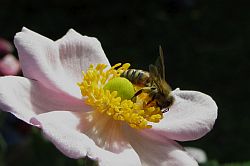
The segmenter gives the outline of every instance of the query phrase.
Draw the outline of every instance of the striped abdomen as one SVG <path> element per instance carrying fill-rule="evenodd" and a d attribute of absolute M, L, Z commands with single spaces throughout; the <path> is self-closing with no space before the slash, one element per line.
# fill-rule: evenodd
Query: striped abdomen
<path fill-rule="evenodd" d="M 129 69 L 127 70 L 120 75 L 122 77 L 126 78 L 132 83 L 138 86 L 144 86 L 148 85 L 150 81 L 149 78 L 149 73 L 145 71 L 141 70 L 133 69 Z"/>

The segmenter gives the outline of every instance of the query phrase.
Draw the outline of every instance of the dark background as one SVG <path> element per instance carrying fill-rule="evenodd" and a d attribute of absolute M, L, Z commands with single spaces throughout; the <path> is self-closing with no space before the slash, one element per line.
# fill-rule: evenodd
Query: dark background
<path fill-rule="evenodd" d="M 166 55 L 165 60 L 167 79 L 173 89 L 177 88 L 200 91 L 208 94 L 214 98 L 218 106 L 218 118 L 213 130 L 203 138 L 194 142 L 184 143 L 184 145 L 199 147 L 206 151 L 210 160 L 216 160 L 221 163 L 250 161 L 250 136 L 250 132 L 249 88 L 250 81 L 249 77 L 250 71 L 250 19 L 249 2 L 242 0 L 219 0 L 215 1 L 207 0 L 167 0 L 151 1 L 147 0 L 141 1 L 137 0 L 131 1 L 96 1 L 72 0 L 68 1 L 56 0 L 45 0 L 41 1 L 27 0 L 0 0 L 0 36 L 12 41 L 15 34 L 24 26 L 54 40 L 58 39 L 64 35 L 68 29 L 72 28 L 84 35 L 97 37 L 101 43 L 106 54 L 112 64 L 119 62 L 130 62 L 134 68 L 146 69 L 158 56 L 158 46 L 162 45 Z M 2 160 L 13 165 L 13 153 L 19 153 L 19 165 L 40 159 L 41 166 L 46 159 L 59 165 L 78 163 L 83 161 L 63 160 L 60 153 L 49 143 L 41 139 L 39 134 L 32 130 L 25 134 L 26 145 L 20 142 L 2 147 L 9 147 L 3 150 Z M 33 156 L 33 160 L 28 157 L 20 158 L 23 154 L 18 151 L 24 151 L 24 153 Z M 8 115 L 1 113 L 3 123 Z M 36 157 L 44 153 L 45 157 Z M 40 152 L 35 153 L 36 147 Z M 45 155 L 51 153 L 50 157 Z M 37 147 L 40 143 L 42 147 Z"/>

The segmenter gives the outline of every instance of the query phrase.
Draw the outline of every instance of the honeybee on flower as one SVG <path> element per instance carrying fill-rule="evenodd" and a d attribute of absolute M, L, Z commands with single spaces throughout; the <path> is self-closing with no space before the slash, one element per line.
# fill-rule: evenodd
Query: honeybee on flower
<path fill-rule="evenodd" d="M 142 166 L 166 166 L 198 166 L 197 162 L 175 141 L 186 141 L 198 139 L 211 130 L 217 117 L 217 106 L 211 97 L 203 93 L 195 91 L 188 91 L 177 89 L 170 92 L 175 99 L 170 110 L 163 116 L 161 108 L 157 105 L 145 106 L 143 93 L 137 96 L 136 101 L 130 100 L 136 92 L 135 87 L 128 79 L 121 77 L 122 73 L 128 69 L 129 64 L 119 64 L 111 66 L 97 38 L 82 36 L 71 28 L 63 38 L 53 41 L 24 27 L 21 32 L 17 33 L 14 40 L 18 53 L 24 77 L 9 76 L 0 78 L 0 109 L 11 113 L 22 120 L 41 129 L 45 136 L 49 140 L 65 155 L 72 158 L 82 158 L 87 156 L 98 162 L 100 166 Z"/>
<path fill-rule="evenodd" d="M 133 99 L 134 98 L 143 92 L 148 94 L 150 98 L 148 102 L 145 104 L 149 105 L 150 103 L 155 101 L 156 105 L 159 106 L 163 113 L 167 112 L 174 102 L 175 99 L 171 93 L 172 89 L 166 81 L 165 76 L 165 69 L 163 53 L 161 46 L 159 46 L 159 51 L 160 55 L 156 61 L 155 65 L 150 64 L 149 68 L 149 72 L 141 70 L 135 69 L 129 69 L 125 71 L 121 74 L 121 77 L 125 77 L 126 78 L 134 84 L 138 86 L 141 86 L 142 88 L 136 92 L 132 98 Z"/>

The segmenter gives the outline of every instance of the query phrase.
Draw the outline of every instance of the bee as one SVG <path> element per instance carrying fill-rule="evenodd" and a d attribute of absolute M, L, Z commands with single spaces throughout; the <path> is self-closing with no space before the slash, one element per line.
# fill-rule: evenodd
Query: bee
<path fill-rule="evenodd" d="M 175 100 L 174 96 L 171 93 L 172 90 L 170 86 L 166 81 L 165 76 L 165 70 L 163 52 L 163 51 L 160 45 L 159 47 L 159 51 L 160 55 L 157 59 L 154 65 L 152 64 L 149 65 L 149 71 L 145 71 L 136 69 L 129 69 L 125 71 L 121 74 L 121 77 L 127 78 L 131 83 L 142 88 L 136 92 L 132 98 L 133 101 L 138 95 L 142 93 L 146 93 L 149 95 L 150 99 L 147 103 L 148 106 L 151 102 L 155 101 L 158 107 L 159 106 L 163 112 L 163 113 L 167 112 L 174 102 Z"/>

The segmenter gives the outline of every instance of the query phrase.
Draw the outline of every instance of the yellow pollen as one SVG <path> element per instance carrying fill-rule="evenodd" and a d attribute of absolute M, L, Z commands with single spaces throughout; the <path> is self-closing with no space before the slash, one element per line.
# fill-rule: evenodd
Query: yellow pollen
<path fill-rule="evenodd" d="M 163 118 L 163 114 L 159 107 L 155 105 L 151 105 L 149 106 L 145 104 L 148 99 L 149 98 L 147 94 L 143 93 L 137 97 L 136 101 L 134 102 L 129 99 L 125 99 L 118 95 L 121 91 L 112 91 L 104 86 L 110 81 L 115 78 L 120 77 L 120 75 L 130 67 L 130 63 L 126 63 L 122 65 L 119 63 L 109 68 L 111 69 L 106 69 L 107 65 L 103 64 L 99 64 L 95 67 L 91 64 L 86 73 L 82 71 L 83 75 L 83 79 L 82 82 L 78 83 L 83 97 L 86 103 L 87 104 L 93 107 L 95 111 L 98 111 L 111 117 L 115 120 L 123 121 L 129 124 L 132 128 L 143 129 L 153 127 L 148 123 L 151 122 L 157 123 Z M 138 87 L 134 87 L 135 89 Z"/>

